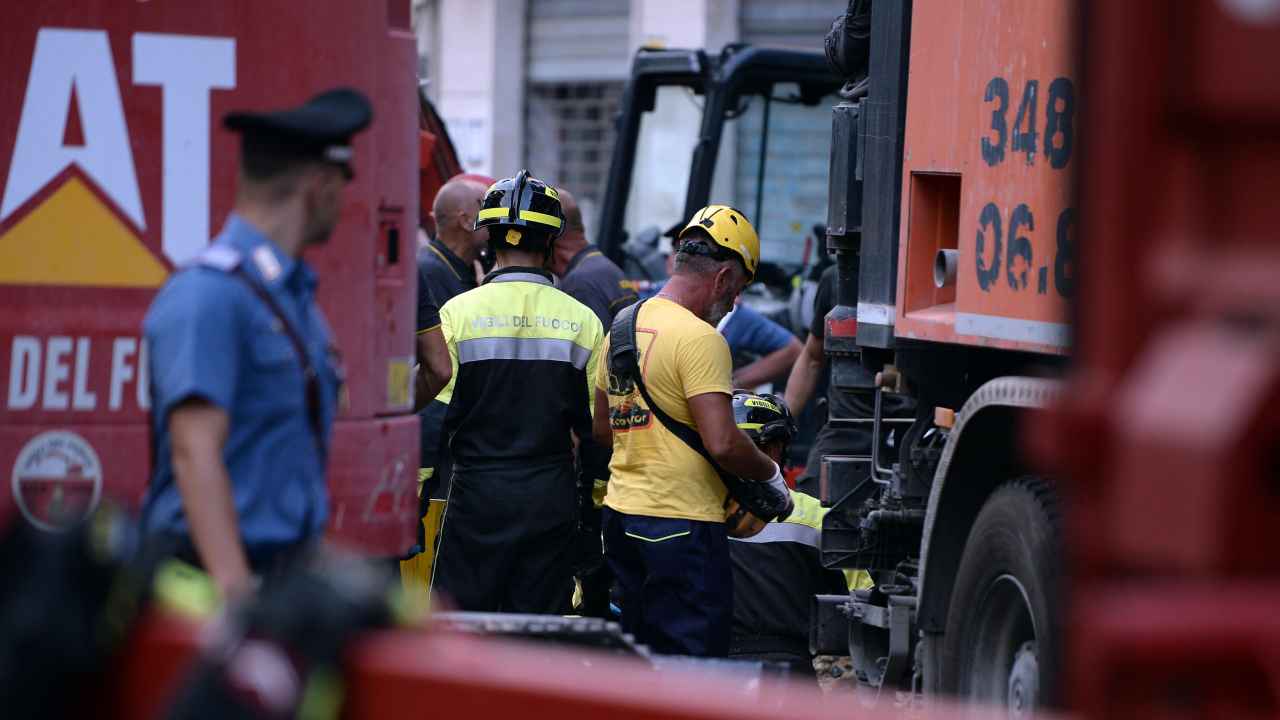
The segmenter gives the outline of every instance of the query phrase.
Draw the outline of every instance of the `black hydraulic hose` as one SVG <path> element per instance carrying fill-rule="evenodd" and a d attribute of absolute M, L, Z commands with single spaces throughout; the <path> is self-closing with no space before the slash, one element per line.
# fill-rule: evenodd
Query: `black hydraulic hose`
<path fill-rule="evenodd" d="M 906 524 L 923 521 L 925 517 L 925 511 L 920 509 L 910 509 L 898 510 L 879 509 L 869 512 L 861 524 L 863 529 L 874 529 L 885 523 Z"/>

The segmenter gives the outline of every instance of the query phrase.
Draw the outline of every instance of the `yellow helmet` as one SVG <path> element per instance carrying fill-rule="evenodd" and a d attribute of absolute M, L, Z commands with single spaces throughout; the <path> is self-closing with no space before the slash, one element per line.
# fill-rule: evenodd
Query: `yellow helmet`
<path fill-rule="evenodd" d="M 710 205 L 696 212 L 690 221 L 677 236 L 677 240 L 682 240 L 694 228 L 704 231 L 718 245 L 736 254 L 743 264 L 750 278 L 754 278 L 760 255 L 760 248 L 758 236 L 752 225 L 741 212 L 727 205 Z"/>

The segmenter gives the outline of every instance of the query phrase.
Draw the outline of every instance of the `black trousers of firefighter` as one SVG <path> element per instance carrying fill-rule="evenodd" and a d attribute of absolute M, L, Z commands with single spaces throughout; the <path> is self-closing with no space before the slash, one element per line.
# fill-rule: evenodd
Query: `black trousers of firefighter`
<path fill-rule="evenodd" d="M 439 547 L 434 589 L 451 599 L 458 609 L 468 611 L 527 613 L 562 613 L 567 611 L 572 590 L 572 568 L 577 509 L 574 467 L 571 460 L 557 460 L 552 462 L 455 466 Z"/>

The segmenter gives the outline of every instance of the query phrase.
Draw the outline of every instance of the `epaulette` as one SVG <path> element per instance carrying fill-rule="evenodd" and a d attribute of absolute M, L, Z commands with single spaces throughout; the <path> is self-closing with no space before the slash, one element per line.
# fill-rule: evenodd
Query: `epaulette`
<path fill-rule="evenodd" d="M 225 245 L 213 244 L 207 248 L 187 263 L 187 267 L 206 267 L 229 273 L 235 271 L 243 261 L 244 257 L 240 251 Z"/>

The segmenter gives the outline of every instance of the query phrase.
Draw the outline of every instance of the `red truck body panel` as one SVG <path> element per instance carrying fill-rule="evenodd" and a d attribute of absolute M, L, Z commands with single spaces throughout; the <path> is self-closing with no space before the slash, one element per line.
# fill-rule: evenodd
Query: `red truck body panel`
<path fill-rule="evenodd" d="M 276 1 L 122 3 L 60 0 L 14 5 L 0 31 L 0 380 L 5 385 L 0 405 L 0 518 L 18 511 L 34 522 L 57 526 L 103 495 L 135 507 L 145 490 L 149 471 L 145 348 L 139 343 L 142 318 L 157 288 L 216 234 L 235 200 L 238 138 L 221 128 L 220 118 L 231 109 L 288 107 L 335 85 L 356 87 L 373 99 L 374 126 L 355 139 L 355 179 L 347 189 L 340 224 L 329 244 L 306 255 L 321 277 L 319 300 L 336 334 L 347 372 L 347 404 L 336 423 L 331 471 L 331 538 L 371 553 L 397 553 L 413 542 L 416 515 L 417 419 L 411 415 L 417 206 L 417 110 L 414 45 L 407 2 Z"/>
<path fill-rule="evenodd" d="M 1276 447 L 1280 431 L 1280 202 L 1280 75 L 1274 71 L 1280 40 L 1280 4 L 1226 1 L 1094 0 L 1082 11 L 1084 97 L 1080 126 L 1088 141 L 1082 148 L 1078 341 L 1060 406 L 1029 427 L 1031 444 L 1046 467 L 1063 477 L 1070 545 L 1068 707 L 1086 717 L 1275 717 L 1280 710 L 1280 623 L 1276 622 L 1280 568 L 1274 532 L 1280 521 Z"/>
<path fill-rule="evenodd" d="M 1074 82 L 1071 1 L 984 0 L 969 2 L 918 0 L 913 6 L 904 153 L 902 216 L 895 326 L 898 337 L 1059 354 L 1068 349 L 1067 302 L 1074 288 L 1070 252 L 1076 216 L 1069 190 L 1076 142 L 1072 129 L 1077 101 Z M 940 249 L 958 250 L 958 269 L 953 284 L 938 289 L 934 282 L 934 257 Z"/>

